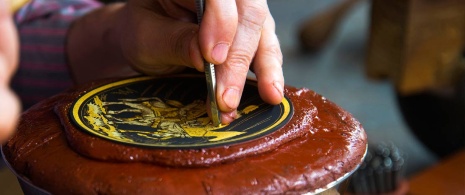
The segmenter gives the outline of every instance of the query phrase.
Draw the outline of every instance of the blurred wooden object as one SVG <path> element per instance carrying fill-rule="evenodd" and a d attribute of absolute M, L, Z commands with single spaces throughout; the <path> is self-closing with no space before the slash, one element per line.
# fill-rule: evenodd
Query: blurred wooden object
<path fill-rule="evenodd" d="M 344 0 L 332 7 L 310 18 L 303 22 L 298 31 L 301 47 L 306 50 L 315 51 L 321 49 L 327 42 L 337 27 L 337 26 L 347 11 L 360 0 Z"/>
<path fill-rule="evenodd" d="M 462 54 L 465 44 L 465 0 L 372 0 L 370 35 L 366 63 L 367 75 L 372 78 L 381 78 L 390 77 L 394 82 L 399 93 L 406 95 L 451 84 L 463 69 Z"/>
<path fill-rule="evenodd" d="M 465 194 L 465 149 L 461 151 L 437 164 L 437 165 L 422 172 L 418 174 L 410 179 L 410 186 L 408 194 L 413 195 L 443 194 L 454 195 Z"/>

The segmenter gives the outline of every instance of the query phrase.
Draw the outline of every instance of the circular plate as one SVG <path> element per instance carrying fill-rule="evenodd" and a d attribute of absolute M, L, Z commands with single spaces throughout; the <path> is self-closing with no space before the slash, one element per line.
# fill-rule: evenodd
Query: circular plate
<path fill-rule="evenodd" d="M 266 135 L 280 128 L 288 122 L 294 110 L 291 103 L 286 96 L 281 104 L 274 106 L 263 102 L 259 96 L 255 82 L 247 80 L 238 110 L 238 118 L 229 125 L 213 126 L 211 121 L 207 114 L 205 102 L 207 94 L 204 76 L 182 76 L 165 78 L 143 77 L 132 78 L 104 85 L 87 92 L 77 99 L 70 109 L 71 118 L 78 127 L 87 132 L 103 138 L 121 143 L 139 146 L 163 148 L 199 148 L 223 146 L 243 142 Z"/>

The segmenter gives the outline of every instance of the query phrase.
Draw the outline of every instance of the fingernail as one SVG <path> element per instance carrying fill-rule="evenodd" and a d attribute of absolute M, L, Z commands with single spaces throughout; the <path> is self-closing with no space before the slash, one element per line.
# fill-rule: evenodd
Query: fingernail
<path fill-rule="evenodd" d="M 281 85 L 281 83 L 277 81 L 276 80 L 273 84 L 274 88 L 278 91 L 281 96 L 283 96 L 283 85 Z"/>
<path fill-rule="evenodd" d="M 237 108 L 239 104 L 240 98 L 239 90 L 232 88 L 228 88 L 223 94 L 223 101 L 225 102 L 226 106 L 232 110 Z"/>
<path fill-rule="evenodd" d="M 215 62 L 219 64 L 224 62 L 226 60 L 229 48 L 229 44 L 225 43 L 219 43 L 215 45 L 212 52 L 212 57 Z"/>

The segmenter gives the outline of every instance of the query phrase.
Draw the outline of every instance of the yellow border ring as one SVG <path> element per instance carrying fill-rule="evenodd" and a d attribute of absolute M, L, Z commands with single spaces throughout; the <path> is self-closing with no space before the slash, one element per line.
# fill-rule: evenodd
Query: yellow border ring
<path fill-rule="evenodd" d="M 174 144 L 176 145 L 162 144 L 144 143 L 138 142 L 136 143 L 124 141 L 123 140 L 104 135 L 89 127 L 83 120 L 80 114 L 83 106 L 88 105 L 84 103 L 102 92 L 108 90 L 122 86 L 148 80 L 157 80 L 163 78 L 151 77 L 137 77 L 135 78 L 127 79 L 107 84 L 96 88 L 84 94 L 75 101 L 71 108 L 70 112 L 72 120 L 76 123 L 79 127 L 87 132 L 102 138 L 118 142 L 119 143 L 141 146 L 153 147 L 172 148 L 198 148 L 205 147 L 222 146 L 226 144 L 241 143 L 245 141 L 265 135 L 272 132 L 285 125 L 291 118 L 293 113 L 293 109 L 292 105 L 287 97 L 284 97 L 281 104 L 278 105 L 280 110 L 281 116 L 271 123 L 272 125 L 268 126 L 262 130 L 243 136 L 239 136 L 222 141 L 216 142 L 211 142 L 196 144 Z M 228 127 L 228 125 L 222 126 L 219 129 Z M 256 82 L 250 82 L 255 86 L 256 86 Z"/>

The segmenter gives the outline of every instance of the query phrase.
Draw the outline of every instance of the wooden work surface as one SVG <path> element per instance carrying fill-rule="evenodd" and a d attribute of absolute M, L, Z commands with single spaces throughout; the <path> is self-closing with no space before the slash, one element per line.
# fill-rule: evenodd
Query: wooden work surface
<path fill-rule="evenodd" d="M 410 183 L 409 194 L 415 195 L 442 194 L 454 195 L 455 194 L 465 194 L 465 149 L 460 151 L 452 156 L 442 161 L 436 165 L 418 174 L 411 178 Z"/>

